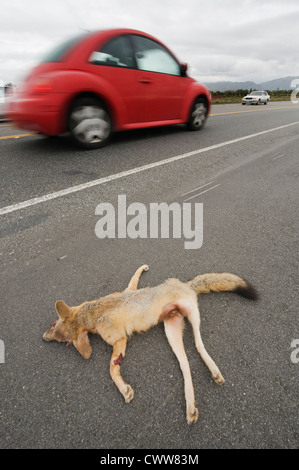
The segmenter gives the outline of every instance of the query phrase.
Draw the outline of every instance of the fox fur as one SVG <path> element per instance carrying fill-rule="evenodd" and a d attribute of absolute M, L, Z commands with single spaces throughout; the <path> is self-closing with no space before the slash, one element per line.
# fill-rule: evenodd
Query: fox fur
<path fill-rule="evenodd" d="M 188 424 L 195 423 L 198 418 L 198 411 L 195 405 L 194 392 L 190 369 L 183 343 L 183 331 L 184 319 L 188 318 L 192 326 L 196 348 L 209 369 L 215 381 L 220 385 L 224 382 L 223 376 L 215 363 L 206 351 L 200 335 L 200 317 L 197 300 L 197 295 L 203 293 L 226 291 L 231 291 L 252 299 L 257 299 L 257 293 L 253 286 L 239 276 L 228 273 L 211 273 L 199 275 L 187 283 L 172 278 L 157 286 L 137 289 L 139 279 L 142 272 L 148 270 L 148 265 L 143 265 L 135 272 L 127 288 L 122 292 L 117 292 L 101 298 L 84 302 L 78 306 L 70 307 L 62 300 L 56 301 L 56 310 L 59 318 L 43 336 L 43 340 L 50 341 L 54 340 L 73 344 L 82 356 L 87 359 L 92 355 L 92 349 L 88 337 L 88 333 L 98 333 L 113 349 L 110 364 L 110 375 L 127 403 L 133 399 L 134 393 L 132 387 L 124 381 L 120 373 L 120 367 L 125 354 L 127 340 L 134 333 L 143 332 L 156 325 L 160 322 L 164 322 L 165 332 L 170 345 L 180 364 L 185 384 L 186 416 Z"/>

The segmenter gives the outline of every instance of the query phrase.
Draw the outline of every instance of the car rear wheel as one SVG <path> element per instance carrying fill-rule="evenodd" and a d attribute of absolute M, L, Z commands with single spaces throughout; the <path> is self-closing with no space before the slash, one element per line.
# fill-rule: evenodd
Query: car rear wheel
<path fill-rule="evenodd" d="M 87 149 L 93 149 L 102 147 L 106 145 L 112 134 L 112 122 L 108 111 L 101 101 L 94 98 L 81 98 L 75 101 L 72 106 L 69 115 L 68 125 L 73 139 L 80 146 Z"/>
<path fill-rule="evenodd" d="M 197 98 L 193 104 L 190 114 L 188 123 L 187 124 L 188 129 L 194 131 L 202 129 L 206 121 L 208 112 L 208 108 L 206 100 L 202 98 Z"/>

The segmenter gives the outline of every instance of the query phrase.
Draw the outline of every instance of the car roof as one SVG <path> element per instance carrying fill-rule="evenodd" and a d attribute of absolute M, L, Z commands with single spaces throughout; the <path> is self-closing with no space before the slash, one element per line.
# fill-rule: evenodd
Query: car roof
<path fill-rule="evenodd" d="M 145 32 L 138 30 L 134 29 L 122 28 L 117 28 L 113 29 L 107 29 L 91 31 L 85 36 L 83 36 L 80 42 L 85 44 L 94 42 L 92 41 L 100 40 L 100 43 L 103 43 L 110 39 L 117 36 L 130 34 L 139 35 L 146 37 L 155 41 L 161 44 L 166 47 L 163 43 L 156 38 Z"/>

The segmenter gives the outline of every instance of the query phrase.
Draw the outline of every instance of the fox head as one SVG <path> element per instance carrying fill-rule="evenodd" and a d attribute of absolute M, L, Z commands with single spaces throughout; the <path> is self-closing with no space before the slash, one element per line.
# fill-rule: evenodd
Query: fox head
<path fill-rule="evenodd" d="M 92 352 L 88 336 L 88 331 L 77 325 L 76 318 L 76 307 L 70 307 L 63 301 L 61 300 L 56 302 L 55 306 L 59 319 L 43 334 L 43 339 L 46 341 L 53 341 L 64 342 L 68 345 L 73 344 L 82 356 L 87 359 L 91 356 Z"/>

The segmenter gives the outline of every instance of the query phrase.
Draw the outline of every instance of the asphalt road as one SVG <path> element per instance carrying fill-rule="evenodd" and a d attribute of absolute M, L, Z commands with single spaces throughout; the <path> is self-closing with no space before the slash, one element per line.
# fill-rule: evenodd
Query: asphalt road
<path fill-rule="evenodd" d="M 105 149 L 87 152 L 75 149 L 66 136 L 49 139 L 16 130 L 8 122 L 0 125 L 1 197 L 1 307 L 0 339 L 5 348 L 0 365 L 0 448 L 192 449 L 215 448 L 299 448 L 298 382 L 299 364 L 291 361 L 291 341 L 299 337 L 296 248 L 298 184 L 299 106 L 290 102 L 272 103 L 267 106 L 245 107 L 238 105 L 214 106 L 206 127 L 198 133 L 187 132 L 180 126 L 118 134 Z M 54 303 L 61 298 L 71 305 L 125 288 L 135 269 L 146 262 L 151 269 L 141 277 L 140 286 L 156 285 L 171 276 L 186 281 L 203 272 L 226 271 L 237 273 L 251 281 L 261 294 L 259 302 L 250 301 L 229 293 L 202 295 L 199 299 L 202 321 L 201 332 L 206 348 L 217 364 L 226 380 L 222 387 L 216 386 L 195 348 L 190 326 L 186 326 L 184 340 L 191 368 L 199 416 L 197 424 L 189 427 L 186 422 L 183 381 L 178 364 L 168 344 L 161 324 L 144 334 L 134 336 L 128 344 L 122 371 L 123 377 L 135 390 L 134 400 L 127 406 L 109 376 L 110 347 L 97 336 L 91 338 L 93 356 L 86 362 L 73 347 L 42 341 L 42 335 L 56 319 Z M 155 202 L 203 204 L 203 243 L 200 249 L 185 249 L 186 234 L 178 238 L 98 238 L 94 230 L 99 217 L 94 211 L 99 203 L 111 202 L 117 210 L 118 195 L 127 195 L 127 205 L 136 202 L 143 203 L 147 209 Z"/>

